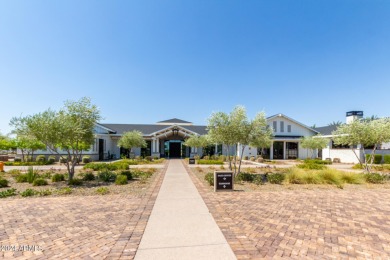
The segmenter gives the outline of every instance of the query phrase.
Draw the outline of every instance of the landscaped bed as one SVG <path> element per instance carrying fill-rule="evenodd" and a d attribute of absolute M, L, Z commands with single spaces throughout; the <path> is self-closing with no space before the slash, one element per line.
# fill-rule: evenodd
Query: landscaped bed
<path fill-rule="evenodd" d="M 300 167 L 292 167 L 283 169 L 266 167 L 250 167 L 244 168 L 240 174 L 235 178 L 234 185 L 234 189 L 240 191 L 266 191 L 310 189 L 331 189 L 338 188 L 342 189 L 381 188 L 390 189 L 390 175 L 386 173 L 371 173 L 367 174 L 347 172 L 329 168 L 325 166 L 317 170 L 302 166 Z M 210 167 L 206 168 L 196 167 L 191 169 L 200 180 L 210 186 L 210 190 L 213 189 L 213 175 L 214 171 L 228 170 L 226 166 L 222 167 Z"/>
<path fill-rule="evenodd" d="M 141 169 L 130 169 L 114 170 L 104 169 L 96 171 L 90 170 L 82 170 L 76 171 L 73 180 L 69 181 L 67 172 L 63 170 L 41 170 L 37 171 L 30 167 L 27 171 L 23 172 L 19 170 L 14 170 L 4 173 L 0 173 L 0 198 L 13 197 L 48 196 L 62 196 L 66 195 L 77 196 L 115 194 L 131 194 L 142 195 L 155 177 L 162 171 L 154 168 Z"/>

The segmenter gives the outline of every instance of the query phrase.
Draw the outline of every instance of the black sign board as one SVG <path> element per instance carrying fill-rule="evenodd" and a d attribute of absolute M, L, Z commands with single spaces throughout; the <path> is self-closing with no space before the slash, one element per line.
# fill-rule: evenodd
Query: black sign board
<path fill-rule="evenodd" d="M 193 158 L 189 158 L 189 164 L 195 164 L 195 159 Z"/>
<path fill-rule="evenodd" d="M 214 174 L 214 191 L 232 191 L 233 189 L 233 172 L 219 171 L 215 171 Z"/>

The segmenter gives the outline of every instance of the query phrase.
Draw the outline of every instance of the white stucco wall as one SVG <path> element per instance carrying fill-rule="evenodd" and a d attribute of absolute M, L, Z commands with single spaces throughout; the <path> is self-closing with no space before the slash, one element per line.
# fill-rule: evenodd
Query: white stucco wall
<path fill-rule="evenodd" d="M 334 149 L 324 148 L 322 154 L 322 159 L 324 160 L 331 157 L 332 162 L 334 158 L 339 158 L 342 164 L 343 163 L 355 163 L 353 164 L 359 163 L 359 161 L 356 156 L 352 150 L 352 149 Z M 354 149 L 357 155 L 361 158 L 364 158 L 360 149 Z"/>

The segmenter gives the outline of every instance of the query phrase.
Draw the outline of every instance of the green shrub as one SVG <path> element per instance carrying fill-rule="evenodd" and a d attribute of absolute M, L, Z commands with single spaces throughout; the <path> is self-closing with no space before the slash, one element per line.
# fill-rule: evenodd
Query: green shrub
<path fill-rule="evenodd" d="M 15 157 L 14 160 L 14 162 L 22 162 L 22 158 L 18 157 Z"/>
<path fill-rule="evenodd" d="M 197 160 L 201 159 L 200 158 L 200 156 L 198 155 L 194 155 L 194 159 Z"/>
<path fill-rule="evenodd" d="M 17 190 L 14 188 L 10 188 L 12 189 L 8 189 L 4 191 L 1 191 L 0 194 L 0 198 L 4 198 L 17 195 L 17 191 L 16 193 Z"/>
<path fill-rule="evenodd" d="M 277 173 L 271 173 L 273 174 L 268 174 L 267 177 L 268 182 L 274 184 L 280 184 L 284 181 L 285 177 L 285 174 Z"/>
<path fill-rule="evenodd" d="M 147 156 L 146 155 L 145 160 L 150 161 L 152 161 L 152 157 L 151 156 Z"/>
<path fill-rule="evenodd" d="M 49 189 L 45 189 L 47 190 L 42 190 L 38 191 L 38 195 L 41 196 L 48 196 L 52 194 L 52 191 Z"/>
<path fill-rule="evenodd" d="M 208 182 L 210 186 L 214 186 L 214 173 L 210 173 L 212 172 L 208 173 L 204 176 L 204 179 Z"/>
<path fill-rule="evenodd" d="M 364 174 L 364 175 L 366 182 L 376 184 L 380 184 L 385 182 L 386 178 L 386 176 L 378 173 L 366 173 L 368 174 Z"/>
<path fill-rule="evenodd" d="M 100 187 L 96 189 L 96 192 L 101 195 L 105 195 L 105 194 L 109 193 L 109 189 L 106 187 Z"/>
<path fill-rule="evenodd" d="M 127 180 L 132 180 L 133 178 L 132 173 L 128 170 L 124 171 L 122 171 L 121 170 L 120 175 L 122 175 L 126 176 Z"/>
<path fill-rule="evenodd" d="M 0 188 L 7 187 L 8 187 L 8 180 L 4 179 L 0 179 Z"/>
<path fill-rule="evenodd" d="M 54 182 L 58 182 L 63 181 L 65 180 L 65 176 L 62 174 L 57 173 L 53 175 L 51 179 L 53 183 Z"/>
<path fill-rule="evenodd" d="M 263 182 L 263 175 L 257 174 L 255 174 L 254 178 L 253 176 L 253 180 L 252 182 L 257 185 L 261 185 L 265 184 Z"/>
<path fill-rule="evenodd" d="M 111 164 L 111 166 L 114 167 L 112 170 L 125 170 L 129 169 L 129 163 L 125 161 L 118 161 Z"/>
<path fill-rule="evenodd" d="M 48 185 L 48 182 L 44 179 L 40 178 L 36 178 L 33 182 L 33 186 L 43 186 Z"/>
<path fill-rule="evenodd" d="M 71 194 L 73 190 L 71 190 L 73 189 L 69 187 L 66 187 L 59 189 L 56 191 L 58 193 L 56 194 L 63 195 Z"/>
<path fill-rule="evenodd" d="M 312 159 L 306 159 L 305 158 L 304 163 L 309 163 L 320 164 L 324 164 L 329 165 L 327 164 L 331 164 L 333 163 L 329 160 Z"/>
<path fill-rule="evenodd" d="M 41 175 L 40 173 L 40 178 L 49 179 L 51 179 L 52 175 L 52 172 L 50 171 L 47 171 L 43 172 Z"/>
<path fill-rule="evenodd" d="M 34 171 L 33 167 L 29 167 L 27 173 L 25 174 L 27 179 L 27 182 L 31 184 L 32 183 L 33 183 L 35 179 L 39 178 L 39 176 L 37 172 L 35 171 Z"/>
<path fill-rule="evenodd" d="M 387 154 L 383 156 L 384 162 L 384 164 L 390 164 L 390 154 Z"/>
<path fill-rule="evenodd" d="M 224 155 L 220 155 L 218 159 L 219 160 L 223 162 L 226 161 L 226 156 Z"/>
<path fill-rule="evenodd" d="M 25 174 L 21 174 L 17 176 L 16 175 L 16 179 L 15 177 L 17 183 L 21 183 L 28 182 L 27 179 L 27 175 Z"/>
<path fill-rule="evenodd" d="M 381 164 L 382 160 L 382 155 L 380 154 L 375 154 L 374 157 L 373 163 L 376 164 Z M 371 161 L 372 155 L 370 154 L 366 154 L 365 156 L 366 162 L 370 162 Z"/>
<path fill-rule="evenodd" d="M 239 181 L 252 182 L 255 176 L 255 174 L 248 173 L 242 172 L 236 176 L 235 179 L 237 181 Z"/>
<path fill-rule="evenodd" d="M 91 157 L 89 156 L 83 156 L 82 159 L 82 163 L 86 164 L 91 162 Z"/>
<path fill-rule="evenodd" d="M 255 161 L 255 157 L 253 156 L 251 156 L 250 159 L 250 161 L 254 162 Z"/>
<path fill-rule="evenodd" d="M 223 163 L 222 161 L 216 160 L 211 160 L 199 159 L 201 160 L 197 160 L 197 164 L 208 165 L 222 165 Z"/>
<path fill-rule="evenodd" d="M 210 160 L 210 157 L 208 156 L 203 156 L 203 160 Z"/>
<path fill-rule="evenodd" d="M 55 163 L 56 159 L 54 155 L 53 157 L 52 155 L 48 157 L 47 162 L 47 163 L 51 164 Z"/>
<path fill-rule="evenodd" d="M 363 166 L 359 163 L 357 164 L 356 164 L 351 168 L 354 169 L 363 169 Z"/>
<path fill-rule="evenodd" d="M 116 175 L 114 172 L 108 170 L 104 170 L 104 171 L 99 172 L 98 177 L 98 179 L 104 182 L 114 182 L 117 176 Z"/>
<path fill-rule="evenodd" d="M 80 186 L 84 183 L 83 182 L 82 180 L 77 178 L 74 178 L 68 181 L 68 185 L 75 186 Z"/>
<path fill-rule="evenodd" d="M 248 156 L 243 156 L 245 157 L 242 159 L 247 160 L 250 158 Z"/>
<path fill-rule="evenodd" d="M 326 166 L 322 164 L 310 163 L 305 163 L 301 164 L 298 164 L 297 167 L 302 169 L 315 170 L 322 170 L 326 168 Z"/>
<path fill-rule="evenodd" d="M 125 175 L 119 175 L 116 177 L 115 184 L 118 185 L 126 185 L 128 183 L 127 176 Z"/>
<path fill-rule="evenodd" d="M 33 157 L 30 155 L 26 156 L 25 157 L 25 162 L 32 162 L 33 161 Z"/>
<path fill-rule="evenodd" d="M 146 179 L 152 176 L 153 174 L 153 172 L 147 171 L 143 171 L 136 169 L 135 168 L 132 172 L 132 177 L 142 179 Z"/>
<path fill-rule="evenodd" d="M 84 173 L 82 179 L 84 181 L 91 181 L 95 180 L 95 175 L 91 172 L 86 172 L 88 173 Z"/>
<path fill-rule="evenodd" d="M 46 162 L 46 158 L 45 155 L 38 155 L 35 160 L 37 162 L 41 162 L 42 163 Z"/>
<path fill-rule="evenodd" d="M 21 196 L 24 197 L 34 196 L 35 195 L 39 193 L 35 190 L 33 189 L 26 189 L 25 191 L 21 192 L 20 193 Z"/>

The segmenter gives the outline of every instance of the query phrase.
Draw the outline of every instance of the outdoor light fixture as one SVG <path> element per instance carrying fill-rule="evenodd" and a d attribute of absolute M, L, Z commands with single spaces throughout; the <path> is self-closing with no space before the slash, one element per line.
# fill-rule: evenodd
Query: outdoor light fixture
<path fill-rule="evenodd" d="M 177 136 L 179 131 L 178 128 L 174 127 L 176 128 L 173 128 L 172 132 L 173 130 L 173 135 L 176 136 Z"/>

